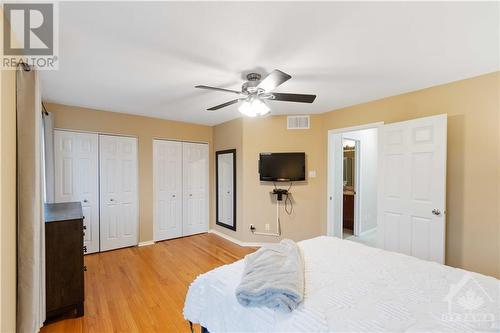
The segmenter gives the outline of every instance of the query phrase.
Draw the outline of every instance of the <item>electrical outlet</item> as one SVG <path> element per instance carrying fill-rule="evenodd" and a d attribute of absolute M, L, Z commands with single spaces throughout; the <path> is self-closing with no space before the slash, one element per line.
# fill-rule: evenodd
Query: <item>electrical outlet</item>
<path fill-rule="evenodd" d="M 270 230 L 270 224 L 266 224 L 265 226 L 265 230 L 268 231 Z"/>

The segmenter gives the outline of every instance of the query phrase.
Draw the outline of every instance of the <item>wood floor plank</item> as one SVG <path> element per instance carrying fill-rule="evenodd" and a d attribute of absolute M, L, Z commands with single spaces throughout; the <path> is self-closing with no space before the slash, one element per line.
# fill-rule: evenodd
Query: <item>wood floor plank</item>
<path fill-rule="evenodd" d="M 190 283 L 199 275 L 219 266 L 235 262 L 256 249 L 239 246 L 213 234 L 201 234 L 160 242 L 150 246 L 128 248 L 89 255 L 85 256 L 85 263 L 88 269 L 85 276 L 85 316 L 80 318 L 67 318 L 47 325 L 42 328 L 41 333 L 134 332 L 189 332 L 189 325 L 184 319 L 182 313 L 185 297 Z M 199 332 L 199 325 L 194 326 Z"/>

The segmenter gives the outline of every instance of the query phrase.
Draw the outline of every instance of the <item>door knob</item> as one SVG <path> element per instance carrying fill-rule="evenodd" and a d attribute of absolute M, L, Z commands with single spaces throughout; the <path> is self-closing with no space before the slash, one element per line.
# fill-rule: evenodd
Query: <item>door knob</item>
<path fill-rule="evenodd" d="M 115 200 L 112 198 L 109 200 L 113 202 Z"/>
<path fill-rule="evenodd" d="M 89 201 L 86 199 L 84 199 L 83 202 L 86 203 Z"/>
<path fill-rule="evenodd" d="M 171 196 L 175 198 L 177 196 L 175 194 Z"/>
<path fill-rule="evenodd" d="M 441 215 L 441 211 L 438 209 L 433 209 L 432 211 L 432 215 L 433 214 L 437 216 Z"/>
<path fill-rule="evenodd" d="M 188 195 L 191 197 L 194 195 L 190 194 Z"/>

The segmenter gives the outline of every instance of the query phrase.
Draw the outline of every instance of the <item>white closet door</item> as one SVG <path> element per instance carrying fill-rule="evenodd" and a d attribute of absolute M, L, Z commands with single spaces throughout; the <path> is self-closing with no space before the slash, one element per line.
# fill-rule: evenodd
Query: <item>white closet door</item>
<path fill-rule="evenodd" d="M 182 142 L 158 140 L 153 140 L 154 180 L 154 240 L 156 241 L 174 238 L 182 236 L 182 181 Z"/>
<path fill-rule="evenodd" d="M 91 133 L 81 133 L 68 131 L 54 130 L 55 183 L 55 202 L 65 202 L 80 201 L 82 204 L 85 230 L 84 243 L 87 249 L 87 253 L 99 252 L 99 221 L 98 166 L 98 135 Z"/>
<path fill-rule="evenodd" d="M 208 144 L 187 143 L 183 143 L 183 235 L 191 235 L 208 231 Z"/>
<path fill-rule="evenodd" d="M 379 247 L 389 250 L 403 253 L 428 260 L 444 263 L 445 255 L 445 218 L 446 180 L 446 146 L 447 121 L 446 114 L 386 125 L 380 128 L 379 137 L 379 158 L 378 213 L 378 223 L 377 230 Z"/>
<path fill-rule="evenodd" d="M 138 210 L 138 173 L 137 138 L 103 135 L 99 135 L 100 155 L 100 212 L 101 210 L 100 227 L 101 251 L 136 245 L 138 244 L 138 231 L 139 227 Z"/>

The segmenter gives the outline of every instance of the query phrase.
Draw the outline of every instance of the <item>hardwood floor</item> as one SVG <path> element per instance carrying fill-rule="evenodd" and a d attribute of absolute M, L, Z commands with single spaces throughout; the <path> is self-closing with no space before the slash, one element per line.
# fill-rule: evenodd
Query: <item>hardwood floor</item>
<path fill-rule="evenodd" d="M 58 332 L 189 332 L 189 324 L 184 319 L 182 313 L 185 296 L 190 283 L 199 275 L 221 265 L 231 263 L 254 251 L 254 248 L 244 248 L 212 234 L 202 234 L 193 236 L 160 242 L 150 246 L 128 248 L 84 256 L 87 269 L 85 276 L 85 316 L 80 318 L 70 318 L 48 324 L 42 328 L 41 333 Z"/>

